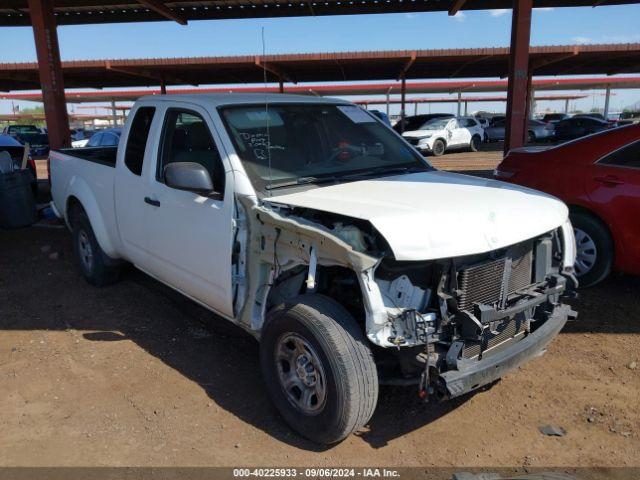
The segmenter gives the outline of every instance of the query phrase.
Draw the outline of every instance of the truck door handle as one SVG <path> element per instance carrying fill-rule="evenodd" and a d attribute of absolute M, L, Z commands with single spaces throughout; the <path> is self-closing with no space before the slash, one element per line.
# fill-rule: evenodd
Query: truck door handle
<path fill-rule="evenodd" d="M 144 199 L 145 203 L 156 207 L 160 207 L 160 205 L 161 205 L 159 200 L 156 200 L 149 197 L 145 197 Z"/>
<path fill-rule="evenodd" d="M 594 177 L 594 180 L 609 186 L 621 185 L 625 182 L 617 177 L 611 175 L 607 175 L 603 177 Z"/>

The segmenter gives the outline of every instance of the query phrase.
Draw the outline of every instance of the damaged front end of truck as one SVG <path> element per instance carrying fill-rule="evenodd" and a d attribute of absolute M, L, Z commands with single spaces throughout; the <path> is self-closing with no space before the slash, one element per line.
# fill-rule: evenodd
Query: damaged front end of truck
<path fill-rule="evenodd" d="M 563 301 L 571 295 L 577 285 L 572 268 L 574 251 L 573 234 L 569 223 L 537 236 L 509 246 L 477 254 L 417 261 L 396 260 L 384 237 L 367 221 L 318 210 L 268 202 L 260 203 L 248 198 L 238 198 L 234 255 L 234 305 L 237 322 L 258 336 L 269 309 L 305 293 L 327 295 L 342 304 L 358 322 L 372 345 L 380 383 L 417 385 L 420 396 L 431 399 L 452 398 L 491 383 L 528 360 L 543 353 L 546 346 L 575 314 Z"/>

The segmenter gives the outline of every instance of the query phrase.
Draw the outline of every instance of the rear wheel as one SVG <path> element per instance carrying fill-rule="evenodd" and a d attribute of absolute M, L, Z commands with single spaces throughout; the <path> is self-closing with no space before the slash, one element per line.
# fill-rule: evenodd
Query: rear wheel
<path fill-rule="evenodd" d="M 598 219 L 586 213 L 578 212 L 570 214 L 576 240 L 577 254 L 574 268 L 581 287 L 591 286 L 605 279 L 611 270 L 613 262 L 613 242 L 606 226 Z"/>
<path fill-rule="evenodd" d="M 533 143 L 536 141 L 536 137 L 534 132 L 529 130 L 527 138 L 528 143 Z"/>
<path fill-rule="evenodd" d="M 474 135 L 471 140 L 470 142 L 470 146 L 469 147 L 471 152 L 476 152 L 480 149 L 481 139 L 478 135 Z"/>
<path fill-rule="evenodd" d="M 446 147 L 446 146 L 443 140 L 437 139 L 434 143 L 432 150 L 434 156 L 440 156 L 444 154 Z"/>
<path fill-rule="evenodd" d="M 267 388 L 275 405 L 289 426 L 308 439 L 323 444 L 332 444 L 340 441 L 353 432 L 363 427 L 373 414 L 378 396 L 378 383 L 376 367 L 365 337 L 353 318 L 342 306 L 330 298 L 319 295 L 303 295 L 273 309 L 269 314 L 262 332 L 260 347 L 261 365 Z"/>
<path fill-rule="evenodd" d="M 80 207 L 73 212 L 72 221 L 72 234 L 75 254 L 84 277 L 91 284 L 97 286 L 104 286 L 115 282 L 119 279 L 120 269 L 119 263 L 106 255 L 98 243 L 86 213 Z"/>

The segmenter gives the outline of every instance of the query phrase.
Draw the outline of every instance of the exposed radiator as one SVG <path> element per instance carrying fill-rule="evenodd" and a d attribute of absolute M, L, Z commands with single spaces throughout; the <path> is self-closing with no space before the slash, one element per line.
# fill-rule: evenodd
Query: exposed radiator
<path fill-rule="evenodd" d="M 526 323 L 522 321 L 518 322 L 514 317 L 506 321 L 501 325 L 496 328 L 497 332 L 492 334 L 488 329 L 484 331 L 482 343 L 483 343 L 482 351 L 487 353 L 492 349 L 513 338 L 524 334 L 526 330 Z M 480 343 L 475 343 L 467 342 L 463 348 L 461 357 L 471 359 L 477 357 L 480 353 L 481 347 Z"/>
<path fill-rule="evenodd" d="M 458 287 L 460 291 L 458 299 L 458 306 L 460 310 L 472 312 L 474 303 L 493 305 L 498 303 L 502 299 L 503 283 L 505 276 L 506 258 L 486 261 L 463 269 L 458 274 Z M 518 255 L 511 259 L 508 281 L 507 295 L 528 286 L 532 283 L 532 249 L 520 250 Z"/>

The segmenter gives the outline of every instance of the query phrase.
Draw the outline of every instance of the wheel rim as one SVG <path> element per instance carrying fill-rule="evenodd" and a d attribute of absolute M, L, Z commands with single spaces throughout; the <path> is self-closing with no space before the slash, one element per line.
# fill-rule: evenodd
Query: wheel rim
<path fill-rule="evenodd" d="M 597 258 L 597 248 L 594 240 L 584 231 L 574 227 L 574 233 L 576 241 L 577 252 L 575 265 L 574 267 L 578 276 L 586 275 L 595 265 Z"/>
<path fill-rule="evenodd" d="M 295 408 L 308 415 L 314 415 L 320 413 L 324 407 L 326 399 L 326 379 L 321 361 L 312 346 L 300 335 L 293 333 L 286 333 L 280 337 L 276 345 L 276 365 L 280 384 L 288 400 Z"/>
<path fill-rule="evenodd" d="M 84 230 L 81 230 L 78 235 L 78 248 L 80 259 L 83 266 L 87 271 L 91 271 L 93 264 L 93 250 L 87 234 Z"/>
<path fill-rule="evenodd" d="M 439 155 L 443 153 L 444 149 L 444 147 L 442 143 L 440 142 L 436 142 L 436 143 L 434 146 L 434 153 L 437 155 Z"/>

